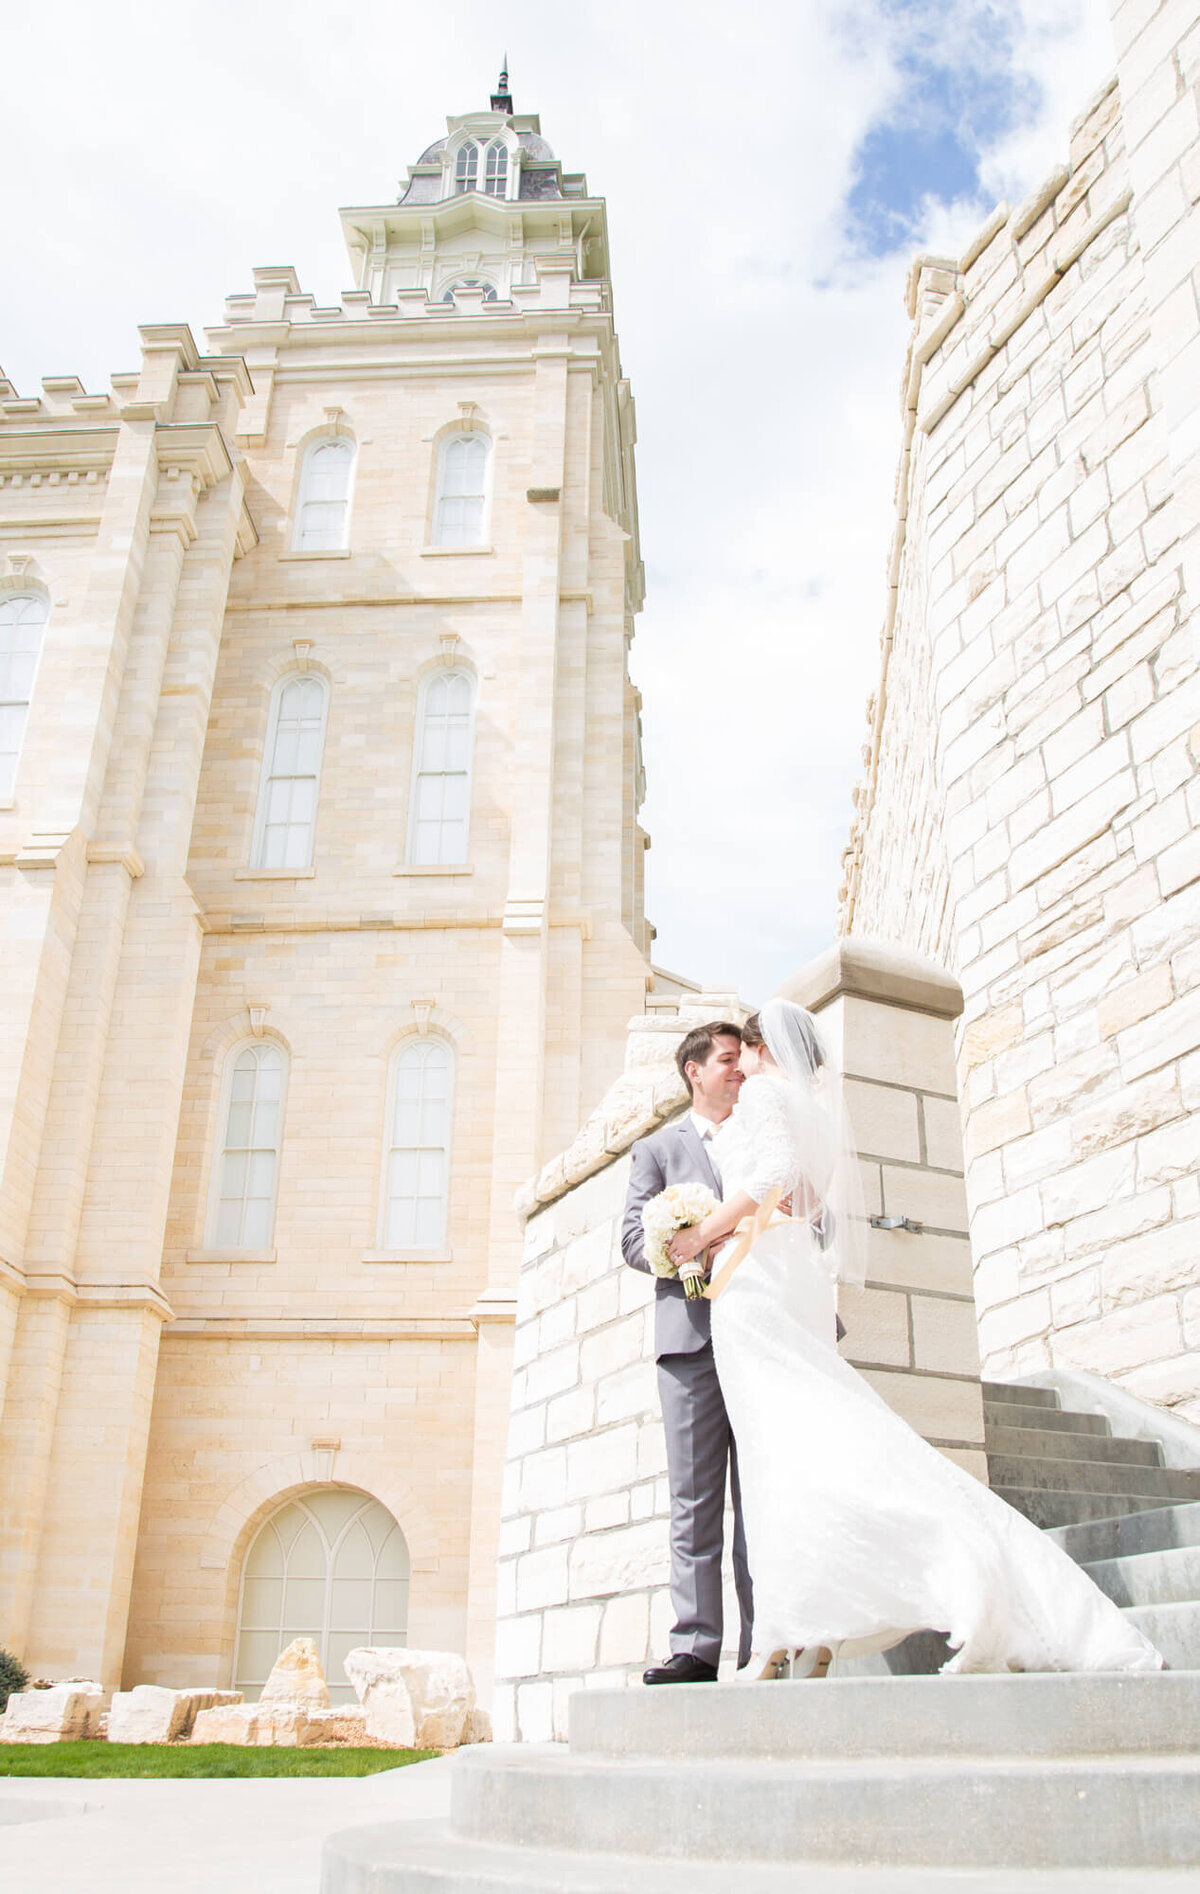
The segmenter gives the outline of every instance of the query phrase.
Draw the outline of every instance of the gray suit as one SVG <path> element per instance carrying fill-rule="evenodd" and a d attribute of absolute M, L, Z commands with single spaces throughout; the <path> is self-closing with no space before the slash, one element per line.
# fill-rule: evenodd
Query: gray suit
<path fill-rule="evenodd" d="M 726 1469 L 728 1464 L 734 1509 L 733 1565 L 740 1612 L 739 1665 L 750 1656 L 752 1621 L 752 1594 L 741 1511 L 736 1450 L 716 1373 L 710 1335 L 710 1303 L 706 1300 L 689 1301 L 679 1280 L 656 1281 L 655 1349 L 666 1442 L 670 1496 L 671 1597 L 676 1621 L 670 1636 L 671 1653 L 686 1652 L 715 1665 L 720 1655 L 723 1625 L 721 1570 Z M 670 1183 L 705 1183 L 720 1196 L 721 1182 L 689 1115 L 633 1145 L 631 1175 L 622 1230 L 622 1252 L 628 1265 L 650 1274 L 643 1252 L 642 1206 Z"/>

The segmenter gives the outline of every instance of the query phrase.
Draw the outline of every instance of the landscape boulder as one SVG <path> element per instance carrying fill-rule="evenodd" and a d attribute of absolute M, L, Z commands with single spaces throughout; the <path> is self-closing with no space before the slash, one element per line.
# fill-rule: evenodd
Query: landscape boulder
<path fill-rule="evenodd" d="M 76 1740 L 99 1734 L 106 1701 L 105 1692 L 99 1683 L 89 1680 L 71 1680 L 46 1687 L 32 1688 L 10 1695 L 4 1715 L 0 1719 L 0 1741 L 20 1743 L 47 1743 Z"/>
<path fill-rule="evenodd" d="M 330 1698 L 316 1643 L 311 1638 L 297 1638 L 277 1658 L 259 1699 L 260 1703 L 302 1704 L 314 1710 L 330 1709 Z"/>
<path fill-rule="evenodd" d="M 476 1702 L 473 1681 L 464 1659 L 455 1653 L 419 1651 L 399 1646 L 353 1649 L 344 1660 L 345 1670 L 365 1711 L 367 1733 L 373 1740 L 395 1746 L 448 1749 L 479 1738 L 465 1734 Z"/>
<path fill-rule="evenodd" d="M 216 1706 L 230 1706 L 242 1703 L 242 1692 L 201 1689 L 177 1690 L 155 1685 L 138 1685 L 131 1690 L 114 1693 L 109 1711 L 107 1733 L 110 1742 L 138 1744 L 175 1741 L 190 1737 L 196 1715 L 201 1711 Z"/>

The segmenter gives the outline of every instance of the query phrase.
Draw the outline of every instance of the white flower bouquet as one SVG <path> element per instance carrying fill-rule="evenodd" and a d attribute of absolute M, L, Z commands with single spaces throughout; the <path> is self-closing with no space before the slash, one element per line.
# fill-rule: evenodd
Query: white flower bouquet
<path fill-rule="evenodd" d="M 672 1184 L 646 1202 L 642 1210 L 645 1255 L 653 1275 L 666 1279 L 678 1279 L 679 1271 L 668 1255 L 668 1245 L 677 1231 L 698 1224 L 718 1207 L 718 1199 L 708 1187 L 698 1183 Z M 703 1278 L 690 1272 L 684 1279 L 688 1299 L 698 1299 L 703 1292 Z"/>

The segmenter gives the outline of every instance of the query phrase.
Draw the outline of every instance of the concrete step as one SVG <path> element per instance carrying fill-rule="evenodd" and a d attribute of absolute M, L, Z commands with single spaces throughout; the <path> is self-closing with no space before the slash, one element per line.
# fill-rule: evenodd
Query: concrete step
<path fill-rule="evenodd" d="M 991 1483 L 1000 1487 L 1019 1486 L 1025 1489 L 1103 1493 L 1157 1498 L 1161 1501 L 1200 1499 L 1200 1469 L 1172 1469 L 1113 1463 L 988 1454 Z"/>
<path fill-rule="evenodd" d="M 987 1427 L 985 1447 L 990 1460 L 1018 1458 L 1079 1460 L 1119 1466 L 1138 1466 L 1163 1469 L 1162 1451 L 1156 1442 L 1120 1439 L 1096 1434 L 1004 1425 Z"/>
<path fill-rule="evenodd" d="M 1110 1436 L 1111 1425 L 1106 1416 L 1061 1411 L 1045 1406 L 1028 1406 L 1015 1403 L 993 1403 L 984 1401 L 985 1429 L 990 1431 L 993 1426 L 1020 1427 Z"/>
<path fill-rule="evenodd" d="M 1187 1601 L 1125 1608 L 1124 1615 L 1136 1625 L 1161 1653 L 1171 1671 L 1177 1673 L 1200 1672 L 1200 1602 Z"/>
<path fill-rule="evenodd" d="M 1129 1557 L 1184 1546 L 1200 1546 L 1200 1503 L 1182 1503 L 1177 1505 L 1131 1511 L 1127 1516 L 1079 1515 L 1075 1523 L 1055 1523 L 1048 1535 L 1078 1563 Z"/>
<path fill-rule="evenodd" d="M 628 1760 L 640 1755 L 655 1761 L 725 1758 L 813 1761 L 1071 1758 L 1200 1753 L 1200 1675 L 1149 1673 L 1058 1673 L 895 1677 L 887 1682 L 843 1677 L 812 1681 L 578 1692 L 570 1702 L 570 1752 L 577 1758 Z"/>
<path fill-rule="evenodd" d="M 1125 1516 L 1144 1510 L 1161 1510 L 1155 1497 L 1128 1493 L 1104 1493 L 1026 1488 L 1020 1484 L 1008 1485 L 993 1484 L 993 1490 L 1040 1528 L 1058 1528 L 1085 1521 L 1112 1521 L 1118 1516 Z"/>
<path fill-rule="evenodd" d="M 1006 1403 L 1059 1409 L 1060 1403 L 1057 1390 L 983 1381 L 981 1385 L 984 1401 L 988 1403 Z"/>
<path fill-rule="evenodd" d="M 639 1756 L 630 1762 L 477 1746 L 456 1758 L 450 1821 L 456 1833 L 475 1841 L 594 1854 L 608 1849 L 704 1861 L 820 1863 L 887 1867 L 1127 1868 L 1188 1866 L 1200 1859 L 1200 1761 L 1178 1756 L 1047 1759 L 787 1762 L 704 1758 L 682 1764 Z M 868 1687 L 889 1692 L 897 1686 L 885 1681 Z"/>
<path fill-rule="evenodd" d="M 1200 1600 L 1200 1547 L 1186 1546 L 1163 1551 L 1151 1551 L 1126 1557 L 1087 1563 L 1083 1568 L 1098 1587 L 1118 1606 L 1152 1606 Z"/>
<path fill-rule="evenodd" d="M 321 1894 L 802 1894 L 932 1894 L 1136 1894 L 1128 1873 L 1125 1869 L 1039 1872 L 1005 1869 L 862 1868 L 831 1865 L 806 1868 L 800 1882 L 795 1863 L 704 1862 L 615 1854 L 584 1856 L 567 1852 L 471 1842 L 444 1823 L 398 1822 L 343 1831 L 327 1839 L 324 1850 Z M 1141 1869 L 1136 1880 L 1137 1894 L 1200 1894 L 1200 1871 Z"/>

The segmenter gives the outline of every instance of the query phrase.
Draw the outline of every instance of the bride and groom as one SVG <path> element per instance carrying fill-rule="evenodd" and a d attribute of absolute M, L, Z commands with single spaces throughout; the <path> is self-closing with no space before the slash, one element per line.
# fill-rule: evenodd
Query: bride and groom
<path fill-rule="evenodd" d="M 823 1672 L 830 1649 L 849 1657 L 885 1650 L 916 1630 L 941 1630 L 956 1650 L 947 1671 L 1159 1669 L 1161 1655 L 1046 1535 L 909 1428 L 837 1352 L 834 1282 L 862 1283 L 865 1275 L 865 1221 L 839 1083 L 810 1014 L 788 1001 L 772 1000 L 742 1028 L 722 1020 L 688 1033 L 676 1056 L 692 1102 L 684 1117 L 635 1144 L 622 1236 L 625 1262 L 647 1272 L 643 1210 L 670 1185 L 705 1185 L 720 1202 L 702 1222 L 675 1234 L 668 1253 L 680 1274 L 656 1281 L 655 1347 L 670 1488 L 671 1655 L 645 1672 L 646 1684 L 716 1681 L 723 1626 L 721 1569 L 727 1472 L 734 1511 L 733 1567 L 740 1617 L 738 1668 L 750 1680 Z M 792 1214 L 761 1226 L 715 1301 L 692 1296 L 686 1280 L 776 1193 Z"/>

